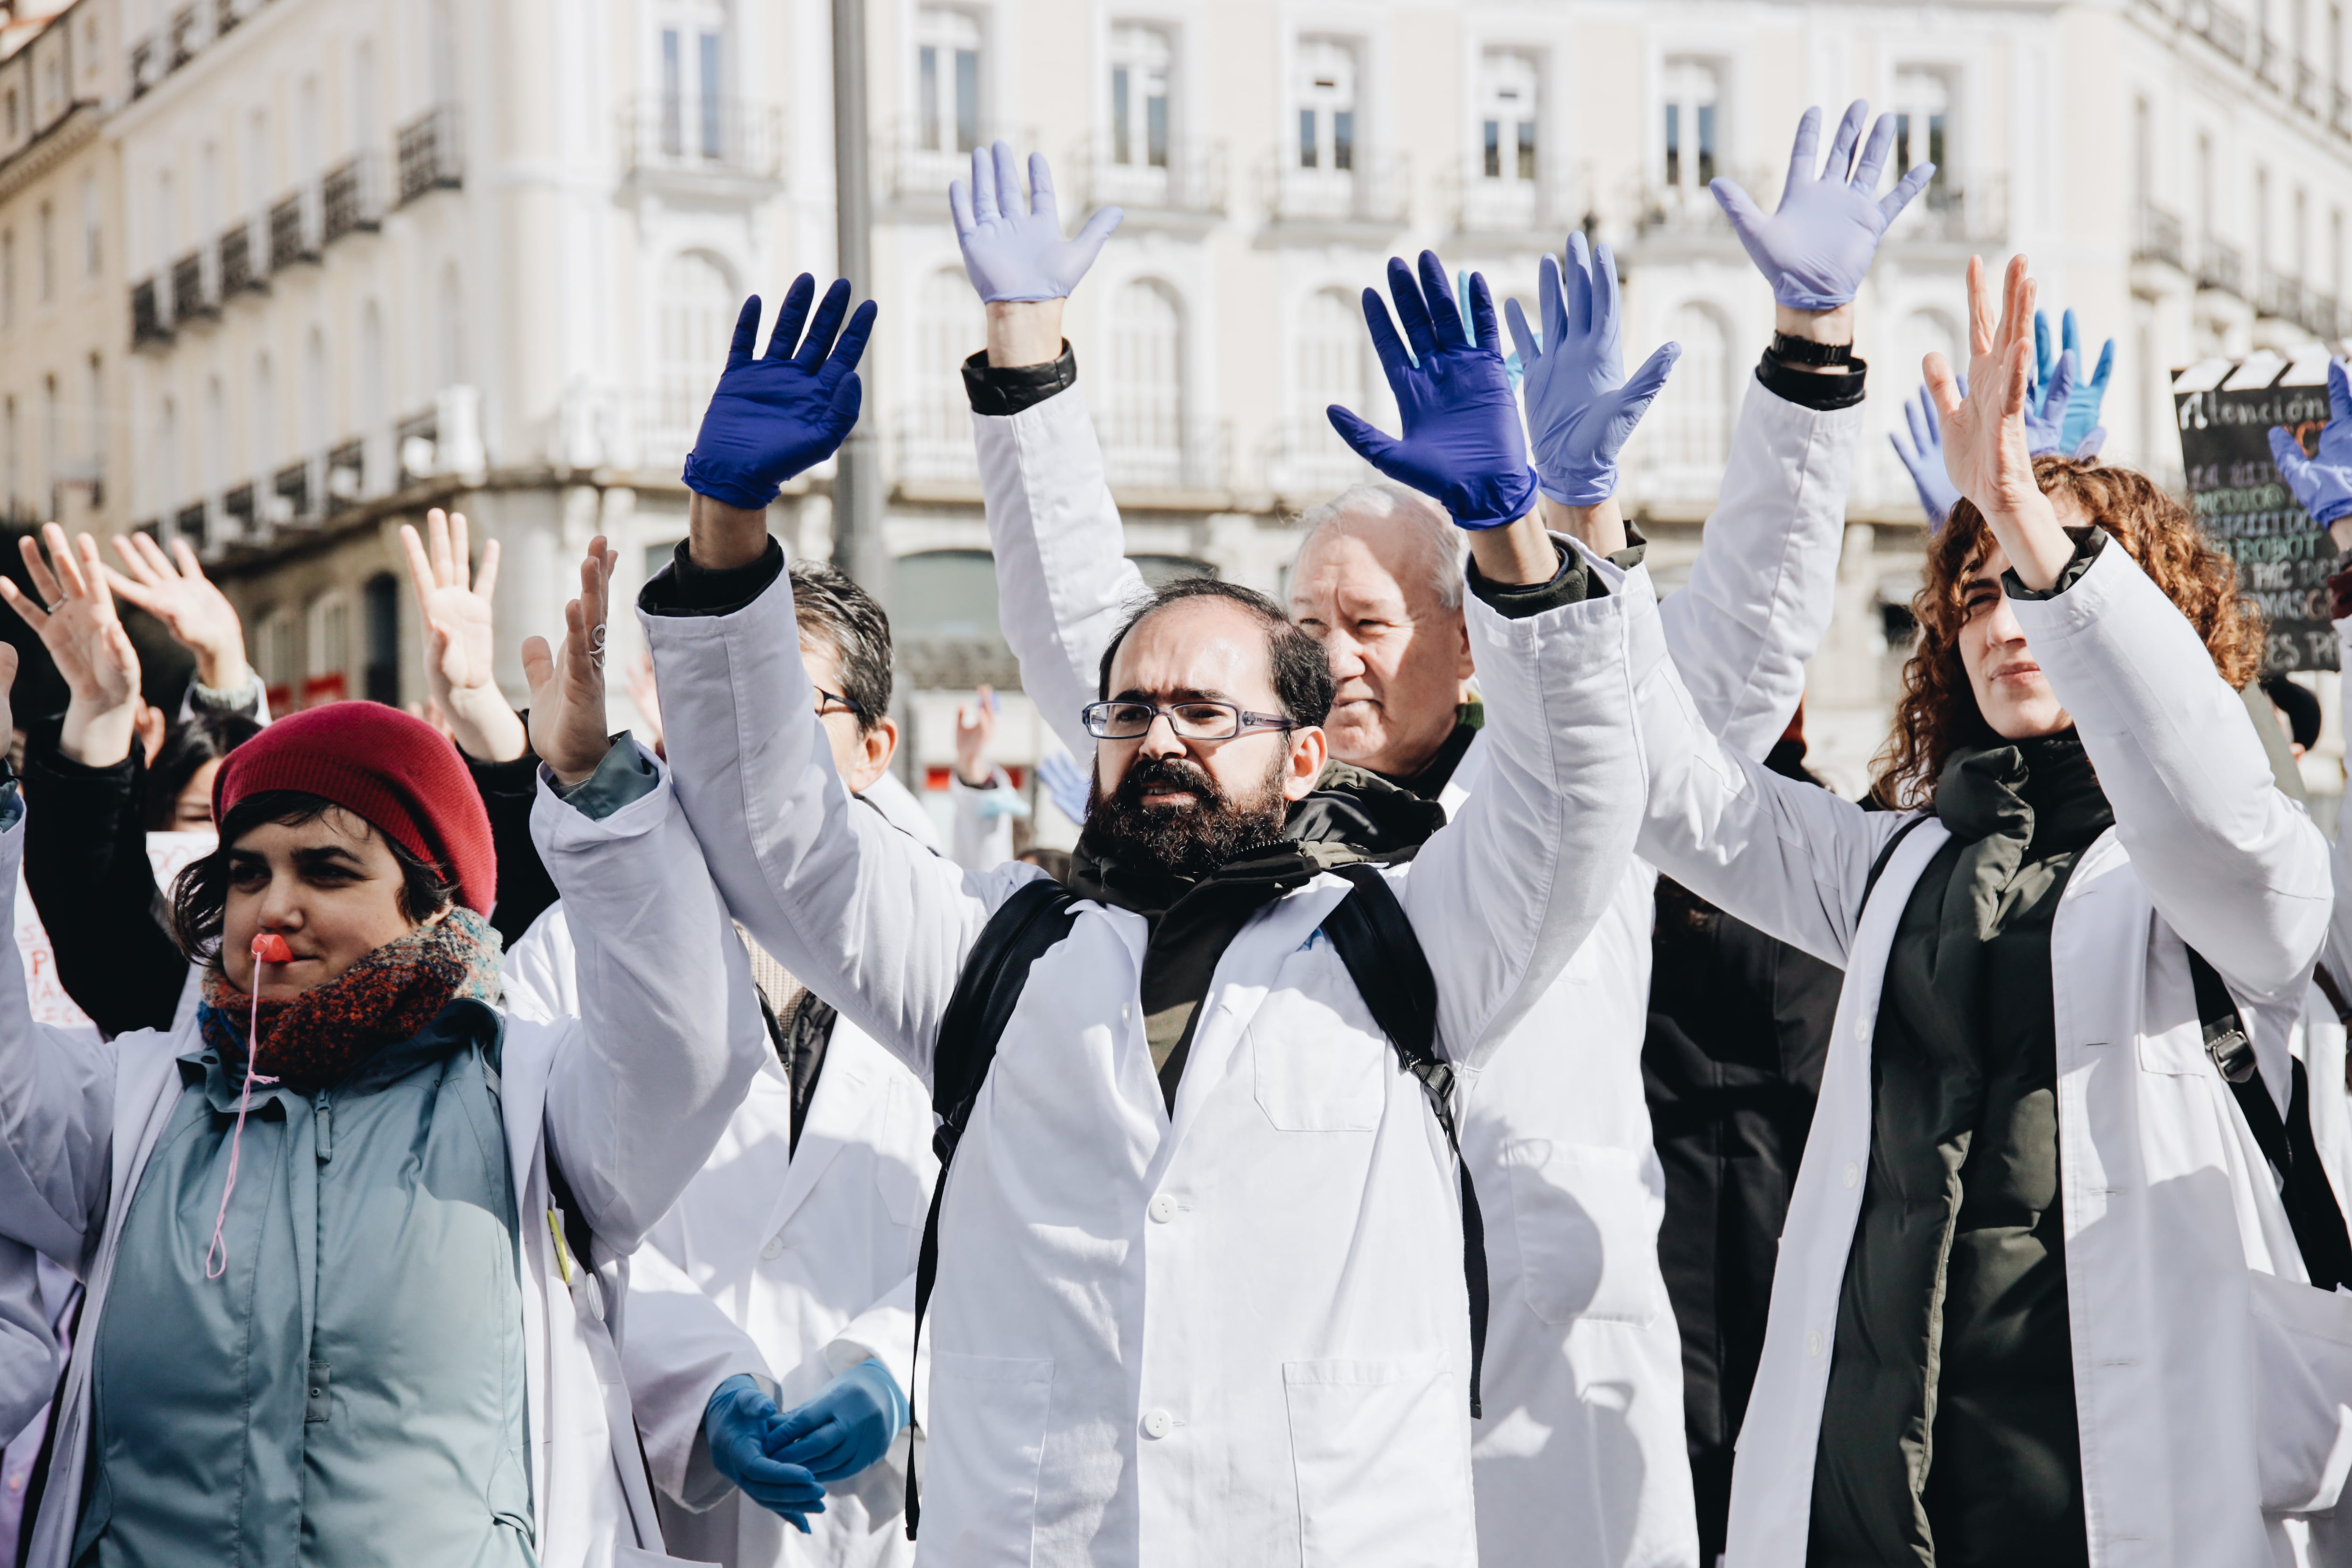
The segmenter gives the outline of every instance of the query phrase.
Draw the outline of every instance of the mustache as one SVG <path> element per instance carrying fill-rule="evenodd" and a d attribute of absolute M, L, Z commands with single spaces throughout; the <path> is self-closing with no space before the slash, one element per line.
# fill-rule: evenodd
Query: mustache
<path fill-rule="evenodd" d="M 1202 805 L 1213 807 L 1223 804 L 1223 794 L 1205 770 L 1181 757 L 1165 757 L 1137 762 L 1122 779 L 1116 793 L 1122 802 L 1131 806 L 1142 807 L 1144 795 L 1154 789 L 1180 790 L 1194 794 Z"/>

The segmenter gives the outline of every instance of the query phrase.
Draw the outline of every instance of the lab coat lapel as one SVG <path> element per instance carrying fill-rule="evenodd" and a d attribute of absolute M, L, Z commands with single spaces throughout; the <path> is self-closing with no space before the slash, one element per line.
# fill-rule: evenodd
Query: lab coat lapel
<path fill-rule="evenodd" d="M 776 1196 L 768 1225 L 749 1241 L 761 1242 L 780 1233 L 815 1187 L 819 1179 L 845 1145 L 856 1140 L 877 1108 L 875 1103 L 877 1071 L 855 1026 L 841 1019 L 836 1024 L 797 1144 L 774 1190 Z M 758 1084 L 761 1092 L 782 1092 L 789 1102 L 789 1086 L 763 1070 Z M 789 1103 L 782 1108 L 788 1127 Z"/>

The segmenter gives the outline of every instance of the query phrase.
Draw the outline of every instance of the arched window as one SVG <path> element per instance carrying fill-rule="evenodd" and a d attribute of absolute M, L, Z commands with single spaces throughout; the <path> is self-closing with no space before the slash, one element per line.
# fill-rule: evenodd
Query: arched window
<path fill-rule="evenodd" d="M 155 437 L 152 479 L 153 489 L 150 510 L 160 514 L 175 506 L 180 499 L 177 439 L 178 434 L 176 404 L 172 397 L 166 395 L 160 400 L 155 417 Z"/>
<path fill-rule="evenodd" d="M 1290 494 L 1329 492 L 1370 475 L 1370 470 L 1341 440 L 1329 424 L 1326 409 L 1336 403 L 1378 421 L 1385 401 L 1373 392 L 1373 369 L 1363 314 L 1358 300 L 1347 291 L 1334 287 L 1309 295 L 1299 313 L 1294 349 L 1292 415 L 1286 424 L 1274 479 L 1276 489 Z"/>
<path fill-rule="evenodd" d="M 276 459 L 278 447 L 278 410 L 272 362 L 265 352 L 256 357 L 253 379 L 253 394 L 248 423 L 249 464 L 257 479 L 266 479 Z"/>
<path fill-rule="evenodd" d="M 984 344 L 986 328 L 982 308 L 961 267 L 936 268 L 921 284 L 917 306 L 913 373 L 915 398 L 904 419 L 899 460 L 902 476 L 921 479 L 969 479 L 976 473 L 969 404 L 961 381 L 961 362 Z"/>
<path fill-rule="evenodd" d="M 462 295 L 457 267 L 454 261 L 444 264 L 439 287 L 437 379 L 436 390 L 464 384 L 467 380 Z"/>
<path fill-rule="evenodd" d="M 1113 303 L 1108 360 L 1108 395 L 1103 428 L 1107 468 L 1113 483 L 1171 487 L 1183 479 L 1183 393 L 1181 315 L 1176 298 L 1164 284 L 1139 279 L 1123 286 Z"/>
<path fill-rule="evenodd" d="M 1706 498 L 1716 494 L 1727 459 L 1734 382 L 1727 324 L 1711 306 L 1691 301 L 1679 308 L 1669 321 L 1667 337 L 1682 344 L 1682 356 L 1643 428 L 1650 436 L 1647 456 L 1653 494 L 1682 499 Z"/>
<path fill-rule="evenodd" d="M 301 450 L 303 458 L 312 458 L 326 447 L 332 417 L 327 348 L 322 332 L 314 325 L 306 335 L 304 354 Z"/>
<path fill-rule="evenodd" d="M 359 376 L 356 404 L 360 431 L 372 437 L 387 416 L 387 375 L 381 311 L 377 302 L 371 298 L 362 304 L 360 321 L 359 349 Z"/>
<path fill-rule="evenodd" d="M 663 269 L 658 306 L 656 357 L 658 380 L 656 440 L 664 447 L 658 456 L 665 463 L 688 447 L 725 362 L 740 300 L 733 278 L 717 258 L 704 251 L 687 251 L 671 258 Z"/>

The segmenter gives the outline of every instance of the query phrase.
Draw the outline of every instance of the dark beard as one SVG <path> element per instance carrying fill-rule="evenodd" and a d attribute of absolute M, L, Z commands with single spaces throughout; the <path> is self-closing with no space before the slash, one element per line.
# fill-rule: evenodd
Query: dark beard
<path fill-rule="evenodd" d="M 1289 805 L 1279 788 L 1286 757 L 1278 752 L 1255 799 L 1237 801 L 1224 793 L 1203 769 L 1180 757 L 1139 760 L 1107 798 L 1096 782 L 1084 831 L 1085 846 L 1099 857 L 1138 869 L 1150 869 L 1190 880 L 1204 878 L 1243 852 L 1278 838 Z M 1147 805 L 1142 798 L 1149 786 L 1185 789 L 1195 795 L 1195 804 L 1186 806 Z"/>

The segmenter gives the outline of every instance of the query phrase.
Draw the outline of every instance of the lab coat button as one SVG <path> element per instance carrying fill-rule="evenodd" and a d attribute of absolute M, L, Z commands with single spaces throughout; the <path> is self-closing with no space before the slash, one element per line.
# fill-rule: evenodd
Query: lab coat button
<path fill-rule="evenodd" d="M 1166 1224 L 1174 1218 L 1178 1209 L 1178 1205 L 1172 1196 L 1163 1194 L 1156 1196 L 1150 1202 L 1147 1210 L 1150 1218 L 1158 1223 Z"/>
<path fill-rule="evenodd" d="M 1823 1347 L 1822 1335 L 1817 1330 L 1807 1333 L 1805 1341 L 1805 1350 L 1809 1358 L 1817 1358 L 1822 1355 Z"/>
<path fill-rule="evenodd" d="M 1850 1190 L 1854 1188 L 1858 1184 L 1860 1175 L 1858 1164 L 1849 1161 L 1843 1168 L 1843 1180 L 1844 1187 Z"/>
<path fill-rule="evenodd" d="M 761 1249 L 761 1256 L 763 1260 L 773 1261 L 782 1254 L 784 1247 L 781 1234 L 770 1237 Z"/>
<path fill-rule="evenodd" d="M 1153 1409 L 1145 1415 L 1142 1424 L 1145 1432 L 1150 1437 L 1158 1438 L 1164 1437 L 1173 1426 L 1172 1417 L 1163 1409 Z"/>

